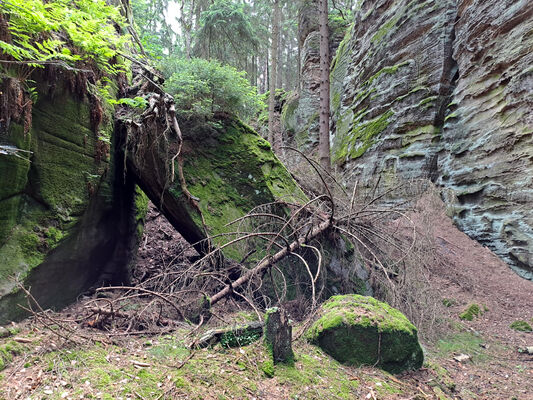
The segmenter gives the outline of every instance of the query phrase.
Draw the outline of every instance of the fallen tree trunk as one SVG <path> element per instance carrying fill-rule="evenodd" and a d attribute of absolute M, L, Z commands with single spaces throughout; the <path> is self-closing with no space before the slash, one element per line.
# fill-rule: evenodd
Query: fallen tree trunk
<path fill-rule="evenodd" d="M 255 267 L 244 274 L 235 281 L 211 297 L 210 302 L 212 306 L 230 294 L 236 289 L 251 279 L 255 275 L 283 259 L 285 257 L 299 249 L 304 245 L 324 232 L 332 226 L 332 221 L 328 219 L 311 230 L 308 234 L 289 244 L 289 246 L 282 249 L 272 256 L 267 258 L 262 261 Z"/>

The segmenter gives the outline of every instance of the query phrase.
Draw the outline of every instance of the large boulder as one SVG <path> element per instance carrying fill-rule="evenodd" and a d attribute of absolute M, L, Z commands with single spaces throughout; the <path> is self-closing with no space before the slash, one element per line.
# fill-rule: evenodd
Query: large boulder
<path fill-rule="evenodd" d="M 236 226 L 229 223 L 242 217 L 257 206 L 274 202 L 301 203 L 306 201 L 306 197 L 285 167 L 274 154 L 269 143 L 246 125 L 234 118 L 221 114 L 215 121 L 190 123 L 182 126 L 183 140 L 179 156 L 182 161 L 183 180 L 179 176 L 179 159 L 173 156 L 178 153 L 179 139 L 170 135 L 166 137 L 164 133 L 166 126 L 156 121 L 145 121 L 140 132 L 136 132 L 136 125 L 128 123 L 128 118 L 120 122 L 122 139 L 130 146 L 128 153 L 128 168 L 149 198 L 158 206 L 169 221 L 201 254 L 208 252 L 207 239 L 213 244 L 222 245 L 234 239 Z M 228 257 L 239 262 L 249 250 L 234 246 L 225 248 L 222 252 Z M 276 211 L 283 214 L 289 210 L 279 205 Z M 141 142 L 135 142 L 136 138 L 141 138 Z"/>
<path fill-rule="evenodd" d="M 416 327 L 399 311 L 371 297 L 356 295 L 341 295 L 331 297 L 320 309 L 318 319 L 305 334 L 310 342 L 319 346 L 327 353 L 339 361 L 351 365 L 374 365 L 392 373 L 421 368 L 423 361 L 423 352 L 418 340 Z"/>

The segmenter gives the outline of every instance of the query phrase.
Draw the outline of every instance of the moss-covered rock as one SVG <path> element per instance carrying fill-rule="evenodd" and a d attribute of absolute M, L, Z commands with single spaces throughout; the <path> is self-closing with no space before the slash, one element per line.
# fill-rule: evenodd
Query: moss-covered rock
<path fill-rule="evenodd" d="M 399 311 L 371 297 L 356 295 L 332 296 L 321 308 L 318 319 L 307 332 L 306 336 L 310 342 L 319 346 L 338 361 L 352 365 L 375 365 L 389 372 L 393 373 L 420 368 L 423 362 L 423 352 L 418 340 L 416 327 Z"/>
<path fill-rule="evenodd" d="M 243 216 L 257 206 L 278 201 L 293 203 L 306 202 L 306 197 L 285 167 L 273 153 L 270 144 L 250 128 L 239 121 L 224 115 L 217 120 L 209 123 L 185 124 L 182 129 L 184 142 L 181 154 L 183 161 L 183 175 L 185 182 L 185 188 L 177 177 L 172 183 L 167 174 L 168 157 L 155 146 L 142 146 L 137 154 L 130 153 L 130 171 L 134 172 L 140 185 L 153 202 L 159 206 L 167 218 L 180 233 L 201 252 L 205 251 L 205 240 L 208 234 L 215 244 L 223 245 L 236 237 L 230 233 L 235 231 L 236 227 L 227 224 Z M 223 249 L 225 256 L 239 261 L 248 250 L 235 247 Z M 148 143 L 158 140 L 157 132 L 146 132 Z M 178 159 L 173 166 L 175 171 L 179 170 Z M 278 212 L 283 213 L 288 211 L 279 206 Z M 184 193 L 185 189 L 190 193 L 191 197 Z"/>
<path fill-rule="evenodd" d="M 0 190 L 0 295 L 0 324 L 21 318 L 26 314 L 19 305 L 26 305 L 26 299 L 12 278 L 16 276 L 27 287 L 31 287 L 32 294 L 44 308 L 56 308 L 67 304 L 104 276 L 122 281 L 127 276 L 127 266 L 136 248 L 131 241 L 136 227 L 134 217 L 134 182 L 123 177 L 122 163 L 115 163 L 112 109 L 105 113 L 87 91 L 84 83 L 81 91 L 71 88 L 73 77 L 64 72 L 49 74 L 45 71 L 37 71 L 32 77 L 37 85 L 38 99 L 29 109 L 29 117 L 11 119 L 10 123 L 0 125 L 0 143 L 25 151 L 22 157 L 0 153 L 0 175 L 9 177 Z M 1 85 L 11 87 L 22 84 L 18 81 L 7 84 L 5 78 Z M 1 113 L 10 113 L 2 102 Z M 101 118 L 98 128 L 94 120 Z M 18 98 L 9 98 L 15 103 Z"/>

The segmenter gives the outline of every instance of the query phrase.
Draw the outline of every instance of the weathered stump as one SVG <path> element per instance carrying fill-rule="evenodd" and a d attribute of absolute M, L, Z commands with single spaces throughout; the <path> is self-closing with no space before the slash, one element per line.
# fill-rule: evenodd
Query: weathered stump
<path fill-rule="evenodd" d="M 285 311 L 277 308 L 273 308 L 268 310 L 267 309 L 265 325 L 265 341 L 272 355 L 274 363 L 293 363 L 294 359 L 294 354 L 292 348 L 292 326 L 290 325 L 288 316 Z"/>

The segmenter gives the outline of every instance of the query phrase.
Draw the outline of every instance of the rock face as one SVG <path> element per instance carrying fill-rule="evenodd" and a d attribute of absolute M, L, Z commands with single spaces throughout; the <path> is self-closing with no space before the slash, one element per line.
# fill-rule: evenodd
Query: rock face
<path fill-rule="evenodd" d="M 533 277 L 533 212 L 530 206 L 533 199 L 533 99 L 530 94 L 533 87 L 533 34 L 533 10 L 529 1 L 458 0 L 363 0 L 356 12 L 354 24 L 339 47 L 331 72 L 331 100 L 334 125 L 332 131 L 332 158 L 349 185 L 357 181 L 363 185 L 377 175 L 381 175 L 386 186 L 402 180 L 425 178 L 440 184 L 445 190 L 447 203 L 459 227 L 469 235 L 490 247 L 524 276 Z"/>
<path fill-rule="evenodd" d="M 5 78 L 2 82 L 2 110 L 4 123 L 0 132 L 0 144 L 5 148 L 25 150 L 9 154 L 0 152 L 0 174 L 2 181 L 0 193 L 0 325 L 25 314 L 19 305 L 27 305 L 23 295 L 16 287 L 14 276 L 18 278 L 26 287 L 30 287 L 33 295 L 43 308 L 62 306 L 74 300 L 83 291 L 107 274 L 107 280 L 121 280 L 127 276 L 127 266 L 135 251 L 134 190 L 134 181 L 123 181 L 122 174 L 113 164 L 112 148 L 105 142 L 99 139 L 99 135 L 111 137 L 113 126 L 102 122 L 98 134 L 94 133 L 91 106 L 87 97 L 67 87 L 68 78 L 57 70 L 52 78 L 43 74 L 38 77 L 38 98 L 33 106 L 16 79 Z M 15 109 L 25 104 L 25 110 Z"/>
<path fill-rule="evenodd" d="M 417 330 L 401 312 L 373 298 L 356 295 L 332 296 L 321 308 L 318 319 L 306 333 L 308 340 L 319 346 L 338 361 L 352 365 L 375 365 L 389 372 L 394 373 L 420 368 L 423 363 L 423 353 L 417 337 Z"/>
<path fill-rule="evenodd" d="M 533 44 L 533 8 L 530 1 L 459 1 L 453 57 L 457 60 L 459 76 L 441 138 L 443 148 L 439 157 L 439 183 L 453 192 L 448 201 L 454 211 L 458 225 L 464 232 L 489 246 L 523 275 L 533 279 Z"/>
<path fill-rule="evenodd" d="M 306 197 L 283 165 L 272 152 L 270 144 L 247 126 L 235 119 L 223 116 L 214 124 L 202 124 L 183 127 L 183 144 L 180 154 L 183 160 L 184 185 L 180 182 L 178 160 L 174 159 L 174 179 L 171 169 L 167 167 L 171 158 L 177 151 L 177 137 L 169 138 L 169 147 L 164 149 L 161 133 L 165 126 L 156 124 L 153 129 L 143 127 L 143 143 L 158 143 L 152 146 L 134 144 L 128 154 L 129 169 L 150 199 L 158 206 L 173 226 L 201 253 L 207 252 L 206 237 L 212 236 L 216 245 L 228 242 L 236 236 L 223 234 L 235 231 L 236 227 L 227 224 L 243 216 L 257 206 L 279 200 L 294 203 L 305 201 Z M 227 256 L 236 260 L 241 260 L 247 250 L 238 250 L 233 247 L 223 250 Z M 141 137 L 130 130 L 122 136 L 131 135 Z"/>

